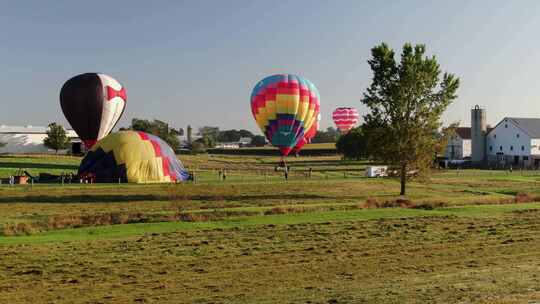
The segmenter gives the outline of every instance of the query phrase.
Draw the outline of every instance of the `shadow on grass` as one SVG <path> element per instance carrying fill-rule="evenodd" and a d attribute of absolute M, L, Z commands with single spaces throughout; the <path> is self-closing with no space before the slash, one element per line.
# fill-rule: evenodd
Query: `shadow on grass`
<path fill-rule="evenodd" d="M 64 195 L 60 196 L 42 195 L 37 195 L 4 197 L 0 197 L 0 203 L 89 203 L 106 203 L 154 201 L 242 201 L 282 199 L 288 200 L 301 199 L 333 199 L 333 197 L 307 194 L 287 194 L 265 195 L 178 195 L 171 196 L 169 195 L 124 195 L 120 194 L 108 195 Z"/>
<path fill-rule="evenodd" d="M 39 169 L 47 169 L 54 170 L 52 169 L 69 170 L 78 170 L 79 166 L 78 165 L 70 164 L 65 164 L 43 163 L 20 162 L 19 162 L 0 162 L 0 168 L 10 168 Z"/>

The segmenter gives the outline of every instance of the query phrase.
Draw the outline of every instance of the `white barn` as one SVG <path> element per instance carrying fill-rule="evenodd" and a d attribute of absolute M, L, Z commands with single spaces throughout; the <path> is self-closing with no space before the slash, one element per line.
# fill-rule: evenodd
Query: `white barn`
<path fill-rule="evenodd" d="M 517 118 L 507 117 L 502 120 L 491 130 L 486 134 L 486 150 L 487 160 L 490 165 L 502 166 L 529 167 L 533 166 L 537 168 L 540 164 L 540 118 Z"/>
<path fill-rule="evenodd" d="M 449 160 L 460 160 L 471 157 L 471 127 L 459 127 L 455 129 L 455 133 L 450 136 L 445 152 L 444 157 Z"/>
<path fill-rule="evenodd" d="M 0 125 L 0 143 L 6 143 L 5 147 L 0 147 L 0 154 L 13 154 L 36 153 L 53 153 L 56 151 L 51 150 L 44 146 L 43 141 L 46 137 L 47 127 L 41 127 L 26 125 L 28 126 L 12 126 Z M 66 130 L 68 137 L 72 139 L 72 143 L 80 146 L 80 142 L 76 133 L 72 130 Z"/>

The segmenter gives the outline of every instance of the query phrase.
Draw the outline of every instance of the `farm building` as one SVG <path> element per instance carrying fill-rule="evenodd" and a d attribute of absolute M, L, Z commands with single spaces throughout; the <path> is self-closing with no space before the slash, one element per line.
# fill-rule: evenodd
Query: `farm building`
<path fill-rule="evenodd" d="M 451 160 L 459 160 L 471 157 L 471 128 L 465 127 L 460 127 L 456 129 L 454 134 L 450 136 L 445 152 L 445 158 Z"/>
<path fill-rule="evenodd" d="M 0 125 L 0 142 L 7 144 L 3 147 L 0 147 L 0 153 L 18 154 L 31 153 L 54 153 L 55 151 L 51 150 L 44 146 L 43 141 L 46 137 L 47 127 L 29 126 L 31 125 L 23 126 L 12 126 Z M 71 140 L 72 145 L 69 150 L 70 152 L 81 153 L 81 143 L 76 133 L 72 130 L 66 130 L 68 136 Z M 61 152 L 68 152 L 65 150 Z"/>
<path fill-rule="evenodd" d="M 517 118 L 507 117 L 497 124 L 494 129 L 488 132 L 486 136 L 486 161 L 490 166 L 503 167 L 513 166 L 516 167 L 533 167 L 537 168 L 540 164 L 540 118 Z"/>
<path fill-rule="evenodd" d="M 451 136 L 447 145 L 445 152 L 445 158 L 449 160 L 461 160 L 470 158 L 473 165 L 480 167 L 503 168 L 536 168 L 540 167 L 540 118 L 523 118 L 507 117 L 503 119 L 493 128 L 487 125 L 487 118 L 485 110 L 477 106 L 471 110 L 471 128 L 465 127 L 457 128 L 455 134 Z"/>
<path fill-rule="evenodd" d="M 189 142 L 187 134 L 183 134 L 185 135 L 178 135 L 177 137 L 180 143 L 180 147 L 183 148 L 189 148 L 191 143 Z M 202 138 L 202 136 L 193 134 L 191 137 L 191 142 L 193 142 L 201 138 Z"/>

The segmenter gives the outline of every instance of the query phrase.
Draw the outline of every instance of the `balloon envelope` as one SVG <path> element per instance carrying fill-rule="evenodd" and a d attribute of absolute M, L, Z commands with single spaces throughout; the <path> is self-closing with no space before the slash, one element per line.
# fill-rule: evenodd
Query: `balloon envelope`
<path fill-rule="evenodd" d="M 251 96 L 251 105 L 252 113 L 258 125 L 271 144 L 279 148 L 282 156 L 287 156 L 297 143 L 312 126 L 315 122 L 319 111 L 319 102 L 320 98 L 319 93 L 315 85 L 308 80 L 299 76 L 290 74 L 282 74 L 267 77 L 260 81 L 253 90 Z"/>
<path fill-rule="evenodd" d="M 60 93 L 60 102 L 62 110 L 66 118 L 79 137 L 84 143 L 87 149 L 90 149 L 96 142 L 110 133 L 120 118 L 124 111 L 127 99 L 126 92 L 120 83 L 108 75 L 93 73 L 85 73 L 74 77 L 68 80 L 63 86 Z"/>
<path fill-rule="evenodd" d="M 101 140 L 88 152 L 82 161 L 79 170 L 79 175 L 85 177 L 91 177 L 100 182 L 117 182 L 119 179 L 124 182 L 143 183 L 151 183 L 183 181 L 189 179 L 189 174 L 178 159 L 170 146 L 158 137 L 153 135 L 138 131 L 122 131 L 120 132 L 112 133 Z"/>
<path fill-rule="evenodd" d="M 355 108 L 345 107 L 340 107 L 335 109 L 332 115 L 333 120 L 339 130 L 343 134 L 347 133 L 351 129 L 358 123 L 359 118 L 359 114 Z"/>
<path fill-rule="evenodd" d="M 311 143 L 312 138 L 316 135 L 319 129 L 320 122 L 321 116 L 322 115 L 318 114 L 317 119 L 310 129 L 305 133 L 303 138 L 297 142 L 297 143 L 293 149 L 292 152 L 297 153 L 302 149 L 305 144 L 310 143 Z"/>

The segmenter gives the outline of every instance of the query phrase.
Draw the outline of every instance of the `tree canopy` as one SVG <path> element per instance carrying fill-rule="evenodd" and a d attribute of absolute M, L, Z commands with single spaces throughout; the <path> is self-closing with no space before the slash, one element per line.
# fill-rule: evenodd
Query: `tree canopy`
<path fill-rule="evenodd" d="M 62 126 L 54 122 L 48 125 L 48 129 L 46 132 L 47 135 L 43 142 L 47 148 L 55 150 L 55 153 L 58 153 L 59 150 L 67 148 L 69 144 L 69 139 L 65 130 Z"/>
<path fill-rule="evenodd" d="M 347 133 L 339 137 L 336 146 L 337 152 L 343 154 L 345 159 L 349 159 L 358 160 L 367 156 L 367 140 L 366 136 L 363 131 L 362 127 L 357 127 L 352 129 Z"/>
<path fill-rule="evenodd" d="M 325 131 L 317 131 L 316 135 L 312 138 L 311 142 L 314 143 L 335 143 L 338 138 L 340 134 L 338 130 L 332 127 L 328 127 Z"/>
<path fill-rule="evenodd" d="M 364 130 L 368 138 L 367 150 L 371 157 L 399 167 L 401 183 L 401 195 L 406 194 L 407 173 L 411 170 L 424 171 L 431 166 L 435 154 L 439 146 L 440 138 L 435 135 L 441 126 L 440 117 L 453 100 L 457 98 L 456 92 L 459 86 L 459 79 L 452 74 L 447 73 L 441 74 L 440 66 L 435 57 L 427 57 L 425 45 L 420 44 L 414 46 L 407 42 L 403 47 L 400 62 L 396 61 L 394 52 L 387 44 L 383 43 L 371 49 L 371 58 L 368 63 L 373 73 L 372 82 L 363 96 L 362 103 L 369 109 L 369 113 L 364 117 L 365 123 Z"/>
<path fill-rule="evenodd" d="M 233 129 L 229 130 L 219 131 L 219 134 L 217 140 L 219 142 L 238 142 L 242 137 L 246 137 L 253 138 L 254 134 L 247 130 L 240 130 Z"/>
<path fill-rule="evenodd" d="M 177 151 L 179 149 L 180 143 L 177 135 L 184 131 L 177 130 L 170 128 L 168 123 L 155 119 L 152 121 L 144 119 L 134 118 L 133 117 L 130 129 L 144 132 L 155 135 L 159 137 L 169 144 L 173 150 Z"/>

